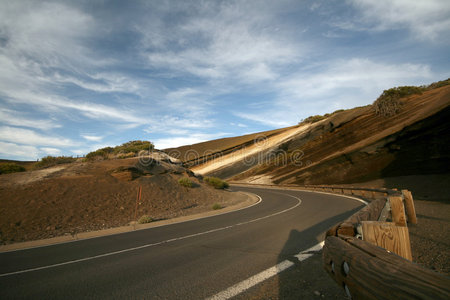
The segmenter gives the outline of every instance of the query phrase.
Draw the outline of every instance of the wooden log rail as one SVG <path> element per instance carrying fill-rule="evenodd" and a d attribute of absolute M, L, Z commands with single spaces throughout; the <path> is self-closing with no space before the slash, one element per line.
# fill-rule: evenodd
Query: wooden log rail
<path fill-rule="evenodd" d="M 405 189 L 401 191 L 342 187 L 316 186 L 309 186 L 305 188 L 343 194 L 358 194 L 366 199 L 373 199 L 368 205 L 343 222 L 329 229 L 326 235 L 323 251 L 323 266 L 328 273 L 346 292 L 351 299 L 450 299 L 450 278 L 438 273 L 420 266 L 412 262 L 412 258 L 407 223 L 417 224 L 417 220 L 411 193 Z M 375 194 L 379 193 L 385 197 L 380 197 Z"/>

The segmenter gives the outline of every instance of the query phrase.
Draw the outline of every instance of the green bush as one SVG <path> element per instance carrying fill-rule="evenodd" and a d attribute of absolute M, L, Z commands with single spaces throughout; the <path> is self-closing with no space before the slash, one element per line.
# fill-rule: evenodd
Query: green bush
<path fill-rule="evenodd" d="M 191 188 L 193 187 L 193 183 L 189 178 L 183 177 L 184 178 L 180 178 L 178 182 L 180 185 L 186 187 Z"/>
<path fill-rule="evenodd" d="M 15 163 L 1 163 L 0 166 L 0 174 L 6 174 L 18 172 L 23 172 L 27 170 L 22 166 L 18 165 Z"/>
<path fill-rule="evenodd" d="M 214 210 L 222 209 L 223 208 L 220 204 L 216 203 L 212 206 L 213 211 Z"/>
<path fill-rule="evenodd" d="M 46 168 L 61 164 L 71 163 L 77 160 L 75 158 L 67 156 L 60 156 L 56 157 L 52 156 L 47 156 L 43 158 L 39 161 L 40 162 L 35 163 L 33 167 L 35 169 L 39 169 Z"/>
<path fill-rule="evenodd" d="M 206 177 L 202 180 L 206 183 L 212 186 L 217 189 L 224 189 L 229 187 L 229 184 L 225 181 L 221 180 L 220 178 L 214 177 Z"/>
<path fill-rule="evenodd" d="M 147 215 L 144 215 L 140 217 L 138 221 L 138 224 L 144 224 L 153 222 L 153 218 L 151 218 L 151 217 Z"/>

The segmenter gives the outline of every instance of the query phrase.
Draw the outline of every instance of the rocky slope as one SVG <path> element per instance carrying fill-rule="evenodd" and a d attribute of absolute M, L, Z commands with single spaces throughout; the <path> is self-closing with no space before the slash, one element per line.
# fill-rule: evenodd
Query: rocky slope
<path fill-rule="evenodd" d="M 318 122 L 283 129 L 271 136 L 266 136 L 262 133 L 254 135 L 255 139 L 240 147 L 235 145 L 237 150 L 229 152 L 219 152 L 202 161 L 197 161 L 192 170 L 204 174 L 213 175 L 237 181 L 280 184 L 333 184 L 363 182 L 383 178 L 403 176 L 450 173 L 450 156 L 448 152 L 450 125 L 450 86 L 432 89 L 420 94 L 401 98 L 401 110 L 397 114 L 388 117 L 377 115 L 372 106 L 361 107 L 336 113 Z M 198 151 L 198 144 L 185 147 L 184 151 Z M 208 142 L 201 145 L 202 149 L 207 149 Z M 288 129 L 295 134 L 286 135 Z"/>

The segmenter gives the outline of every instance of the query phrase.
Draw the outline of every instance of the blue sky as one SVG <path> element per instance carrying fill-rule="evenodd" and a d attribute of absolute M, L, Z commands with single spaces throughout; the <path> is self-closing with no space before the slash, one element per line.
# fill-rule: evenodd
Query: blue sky
<path fill-rule="evenodd" d="M 422 85 L 450 77 L 450 2 L 445 0 L 252 1 L 20 1 L 0 0 L 0 158 L 32 160 L 48 155 L 81 155 L 105 146 L 113 146 L 132 140 L 151 140 L 159 149 L 294 125 L 308 116 L 372 103 L 384 89 L 401 85 Z"/>

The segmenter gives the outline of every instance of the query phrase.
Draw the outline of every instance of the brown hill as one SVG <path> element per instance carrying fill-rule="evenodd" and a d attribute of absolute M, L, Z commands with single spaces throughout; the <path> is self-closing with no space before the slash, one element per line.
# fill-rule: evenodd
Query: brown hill
<path fill-rule="evenodd" d="M 215 189 L 205 184 L 175 160 L 159 155 L 152 159 L 148 157 L 108 160 L 93 162 L 76 162 L 45 169 L 11 174 L 0 175 L 0 243 L 5 244 L 22 241 L 39 239 L 127 225 L 144 215 L 148 215 L 154 219 L 164 219 L 211 210 L 215 202 L 223 207 L 236 203 L 230 192 Z M 192 188 L 184 187 L 177 181 L 181 178 L 189 178 L 193 184 Z M 137 194 L 140 186 L 142 190 L 141 201 L 136 205 Z"/>
<path fill-rule="evenodd" d="M 334 184 L 351 183 L 403 176 L 435 174 L 450 174 L 450 156 L 448 152 L 450 125 L 450 86 L 439 87 L 435 84 L 422 93 L 401 98 L 400 109 L 395 115 L 387 116 L 377 114 L 372 105 L 339 112 L 325 118 L 315 123 L 281 129 L 276 134 L 266 137 L 266 147 L 260 146 L 263 133 L 254 134 L 258 139 L 239 144 L 238 138 L 226 140 L 228 144 L 234 144 L 235 149 L 215 153 L 207 159 L 195 161 L 192 171 L 245 182 L 284 184 Z M 202 149 L 214 148 L 219 149 L 220 140 L 202 143 Z M 198 144 L 182 148 L 184 152 L 197 150 Z M 292 135 L 281 138 L 282 134 L 296 128 Z M 260 151 L 252 151 L 255 146 L 259 147 Z"/>

